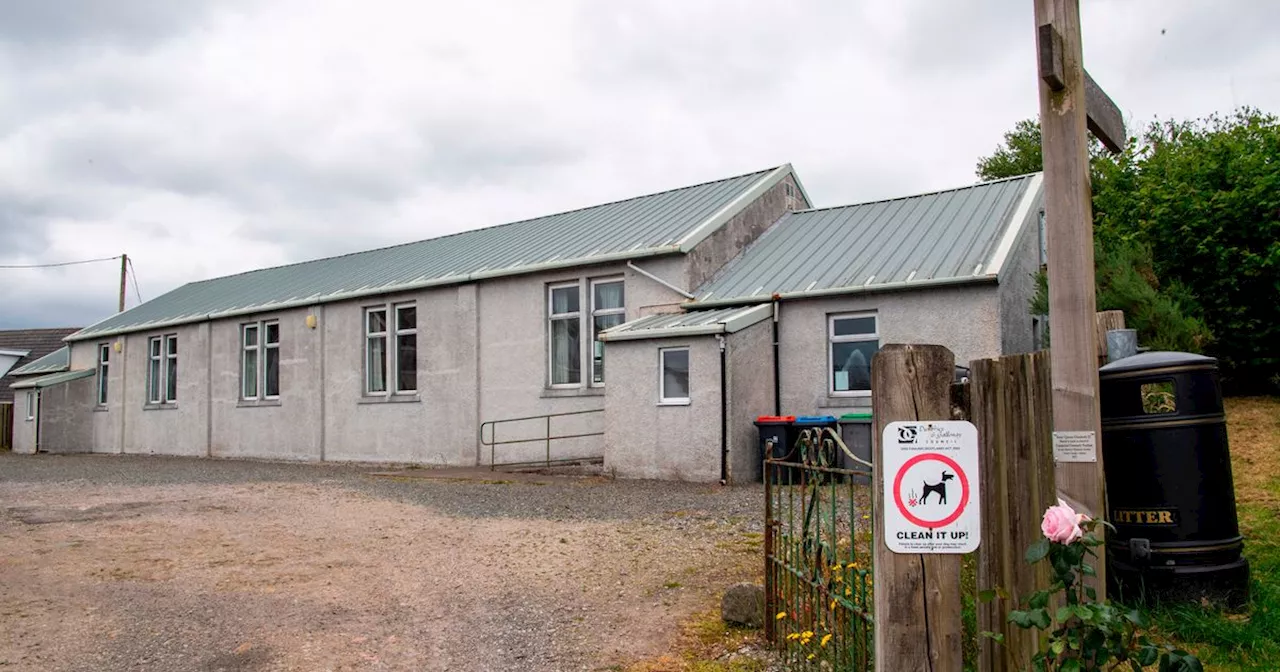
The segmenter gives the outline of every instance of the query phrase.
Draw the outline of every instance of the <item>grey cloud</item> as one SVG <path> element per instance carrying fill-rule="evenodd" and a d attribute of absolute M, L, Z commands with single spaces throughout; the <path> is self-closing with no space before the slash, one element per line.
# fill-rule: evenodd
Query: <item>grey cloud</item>
<path fill-rule="evenodd" d="M 169 38 L 200 24 L 213 8 L 234 6 L 242 3 L 216 0 L 38 0 L 6 2 L 0 17 L 0 40 L 33 45 L 68 42 L 116 42 L 136 46 Z"/>

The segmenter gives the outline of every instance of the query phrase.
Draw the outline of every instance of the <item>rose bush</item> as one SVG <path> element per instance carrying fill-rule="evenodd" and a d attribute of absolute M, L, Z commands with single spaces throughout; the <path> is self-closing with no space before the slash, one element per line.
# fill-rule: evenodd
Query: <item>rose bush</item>
<path fill-rule="evenodd" d="M 1043 538 L 1026 551 L 1026 560 L 1032 564 L 1048 560 L 1052 568 L 1053 581 L 1048 588 L 1034 593 L 1026 600 L 1026 609 L 1011 611 L 1008 620 L 1019 627 L 1042 630 L 1041 647 L 1029 663 L 1034 672 L 1078 672 L 1088 670 L 1113 670 L 1125 665 L 1132 670 L 1140 671 L 1158 663 L 1158 672 L 1202 672 L 1202 665 L 1194 655 L 1167 645 L 1157 645 L 1138 630 L 1148 624 L 1141 611 L 1123 609 L 1107 601 L 1098 603 L 1096 589 L 1085 584 L 1084 578 L 1096 576 L 1095 569 L 1084 561 L 1088 556 L 1098 557 L 1093 549 L 1104 543 L 1091 533 L 1106 522 L 1089 519 L 1059 500 L 1058 505 L 1047 508 L 1041 523 Z M 1001 590 L 982 591 L 980 599 L 990 602 Z M 1003 634 L 984 632 L 984 636 L 1003 642 Z"/>

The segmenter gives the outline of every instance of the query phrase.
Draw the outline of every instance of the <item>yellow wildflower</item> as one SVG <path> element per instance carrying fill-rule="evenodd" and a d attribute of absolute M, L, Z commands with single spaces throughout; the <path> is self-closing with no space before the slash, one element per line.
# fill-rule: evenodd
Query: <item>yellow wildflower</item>
<path fill-rule="evenodd" d="M 787 617 L 787 612 L 783 611 L 782 611 L 778 613 L 777 614 L 775 618 L 777 620 L 781 620 Z"/>
<path fill-rule="evenodd" d="M 846 587 L 845 594 L 846 597 L 851 596 L 852 592 L 852 591 L 851 587 Z"/>
<path fill-rule="evenodd" d="M 820 644 L 823 647 L 827 646 L 827 645 L 833 636 L 830 632 L 822 637 Z"/>
<path fill-rule="evenodd" d="M 837 600 L 833 598 L 830 603 L 830 609 L 834 610 L 836 606 Z"/>
<path fill-rule="evenodd" d="M 815 658 L 815 654 L 811 654 L 813 653 L 809 654 L 807 658 L 808 660 L 812 660 Z"/>

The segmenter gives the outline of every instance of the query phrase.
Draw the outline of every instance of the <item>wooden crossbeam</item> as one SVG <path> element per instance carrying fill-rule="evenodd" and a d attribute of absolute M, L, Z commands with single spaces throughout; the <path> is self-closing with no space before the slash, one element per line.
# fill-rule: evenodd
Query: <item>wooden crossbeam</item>
<path fill-rule="evenodd" d="M 1126 131 L 1122 115 L 1118 107 L 1085 69 L 1084 75 L 1087 127 L 1111 152 L 1118 153 L 1122 151 L 1126 143 Z"/>
<path fill-rule="evenodd" d="M 1112 152 L 1120 153 L 1126 143 L 1126 132 L 1121 111 L 1108 95 L 1085 70 L 1084 75 L 1085 103 L 1087 128 Z M 1063 38 L 1052 22 L 1038 25 L 1038 61 L 1040 77 L 1052 92 L 1061 92 L 1067 87 L 1067 80 L 1063 58 Z"/>

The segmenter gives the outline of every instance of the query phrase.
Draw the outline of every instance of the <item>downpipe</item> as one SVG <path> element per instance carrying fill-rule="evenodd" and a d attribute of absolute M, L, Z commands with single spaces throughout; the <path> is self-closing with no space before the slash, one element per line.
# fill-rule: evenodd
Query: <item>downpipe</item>
<path fill-rule="evenodd" d="M 722 335 L 716 334 L 719 348 L 720 376 L 721 453 L 720 466 L 720 485 L 727 485 L 728 475 L 728 454 L 729 450 L 727 437 L 728 429 L 728 407 L 726 338 Z"/>
<path fill-rule="evenodd" d="M 772 319 L 773 376 L 774 380 L 774 416 L 781 416 L 780 393 L 780 359 L 779 318 L 780 314 L 779 295 L 775 293 L 772 297 L 773 314 Z"/>

